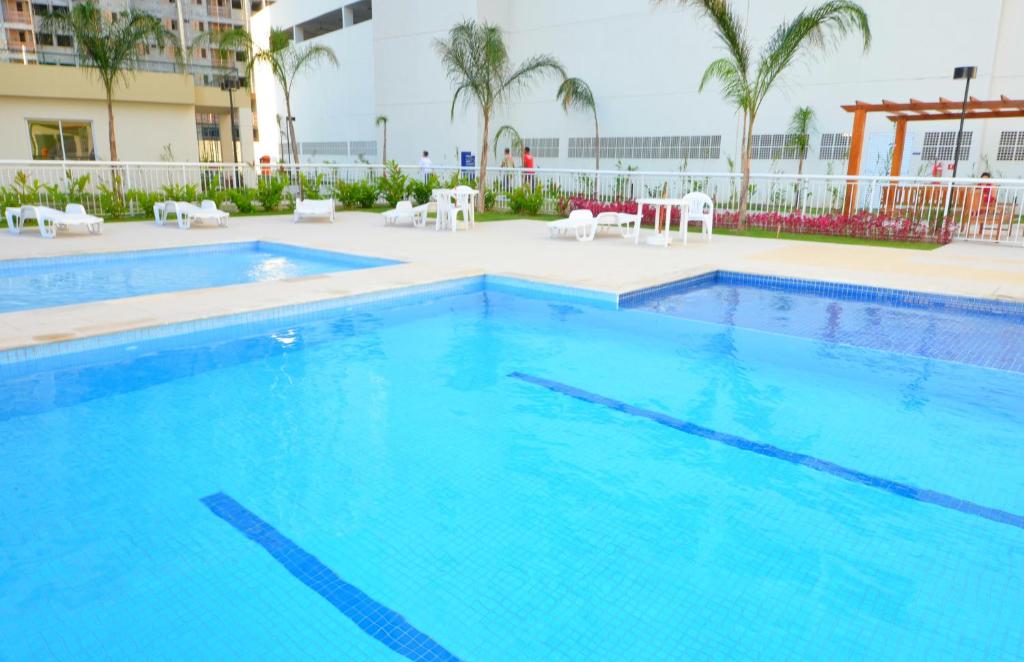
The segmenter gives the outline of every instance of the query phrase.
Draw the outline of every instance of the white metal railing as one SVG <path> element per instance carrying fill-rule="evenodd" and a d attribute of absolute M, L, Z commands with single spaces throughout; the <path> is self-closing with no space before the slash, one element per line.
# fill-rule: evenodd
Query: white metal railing
<path fill-rule="evenodd" d="M 828 223 L 845 216 L 863 217 L 878 227 L 894 228 L 914 239 L 941 240 L 943 231 L 958 239 L 1008 242 L 1024 245 L 1024 180 L 908 177 L 754 174 L 749 182 L 749 206 L 753 226 L 782 231 L 814 227 L 814 232 L 829 232 Z M 20 199 L 34 199 L 44 204 L 58 204 L 69 199 L 106 213 L 145 213 L 153 199 L 161 197 L 201 197 L 236 188 L 254 188 L 277 181 L 292 196 L 311 195 L 342 197 L 350 185 L 363 181 L 365 188 L 376 187 L 386 178 L 386 168 L 375 164 L 334 164 L 284 165 L 201 163 L 61 161 L 0 161 L 0 203 L 9 205 Z M 667 171 L 536 169 L 533 173 L 517 169 L 488 168 L 489 199 L 497 209 L 508 209 L 529 193 L 542 212 L 564 211 L 570 206 L 627 207 L 639 197 L 679 197 L 697 189 L 714 198 L 718 225 L 728 225 L 738 207 L 742 176 L 736 173 L 703 173 Z M 442 186 L 457 178 L 476 184 L 478 169 L 433 165 L 427 174 L 418 166 L 398 167 L 411 183 L 435 177 Z"/>

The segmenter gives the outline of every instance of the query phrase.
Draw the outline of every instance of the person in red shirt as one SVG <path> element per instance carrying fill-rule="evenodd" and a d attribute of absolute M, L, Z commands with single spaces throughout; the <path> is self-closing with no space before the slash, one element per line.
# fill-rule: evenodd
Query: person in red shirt
<path fill-rule="evenodd" d="M 535 162 L 529 146 L 525 146 L 523 151 L 522 160 L 522 165 L 524 173 L 523 176 L 524 185 L 531 189 L 534 188 Z"/>

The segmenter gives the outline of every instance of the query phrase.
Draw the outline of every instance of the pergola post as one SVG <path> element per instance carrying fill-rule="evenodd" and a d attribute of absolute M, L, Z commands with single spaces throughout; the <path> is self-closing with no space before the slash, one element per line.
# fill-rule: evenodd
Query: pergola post
<path fill-rule="evenodd" d="M 889 176 L 895 178 L 900 177 L 902 165 L 906 135 L 907 122 L 903 119 L 895 119 L 895 139 Z M 890 212 L 896 201 L 898 187 L 897 182 L 890 180 L 887 186 L 887 193 L 886 198 L 887 208 Z"/>
<path fill-rule="evenodd" d="M 848 161 L 847 177 L 857 177 L 860 172 L 867 113 L 866 109 L 858 108 L 854 112 L 854 117 Z M 856 181 L 847 179 L 843 208 L 843 214 L 852 214 L 856 207 L 857 185 Z"/>

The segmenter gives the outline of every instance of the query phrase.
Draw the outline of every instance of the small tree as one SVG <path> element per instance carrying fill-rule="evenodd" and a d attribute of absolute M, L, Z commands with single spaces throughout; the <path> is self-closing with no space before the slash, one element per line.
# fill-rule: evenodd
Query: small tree
<path fill-rule="evenodd" d="M 383 130 L 382 164 L 387 164 L 387 130 L 388 118 L 384 115 L 378 115 L 375 121 L 376 126 L 384 128 Z"/>
<path fill-rule="evenodd" d="M 599 170 L 600 165 L 600 135 L 595 100 L 591 89 L 587 83 L 579 78 L 572 77 L 564 80 L 558 88 L 557 97 L 565 112 L 576 110 L 590 113 L 593 117 L 595 132 L 595 170 Z"/>
<path fill-rule="evenodd" d="M 324 63 L 338 67 L 338 60 L 332 48 L 318 44 L 294 43 L 290 30 L 273 28 L 270 33 L 267 48 L 257 46 L 248 32 L 240 28 L 228 30 L 207 32 L 199 37 L 209 42 L 223 54 L 244 51 L 247 55 L 246 69 L 249 75 L 260 62 L 266 64 L 281 88 L 284 96 L 286 113 L 285 120 L 294 163 L 299 164 L 299 150 L 295 132 L 291 103 L 291 97 L 295 81 L 301 75 Z"/>
<path fill-rule="evenodd" d="M 142 59 L 146 47 L 151 45 L 161 49 L 171 46 L 179 59 L 181 55 L 174 33 L 164 27 L 159 18 L 143 11 L 130 7 L 109 17 L 94 0 L 87 0 L 62 13 L 50 12 L 42 14 L 42 24 L 47 31 L 69 33 L 73 38 L 76 50 L 82 65 L 94 70 L 104 87 L 108 116 L 108 136 L 111 161 L 118 161 L 117 144 L 112 99 L 116 87 L 127 83 Z"/>
<path fill-rule="evenodd" d="M 810 146 L 811 135 L 816 129 L 816 114 L 811 106 L 803 106 L 795 109 L 791 117 L 788 131 L 790 135 L 790 146 L 798 150 L 798 174 L 802 174 L 804 162 Z"/>
<path fill-rule="evenodd" d="M 750 188 L 750 164 L 753 130 L 758 111 L 767 94 L 789 66 L 808 49 L 825 49 L 847 35 L 856 32 L 861 35 L 865 52 L 870 47 L 871 34 L 867 14 L 860 5 L 849 0 L 830 0 L 816 7 L 799 12 L 793 19 L 778 26 L 761 52 L 755 67 L 751 60 L 751 48 L 743 21 L 727 0 L 672 0 L 683 6 L 696 6 L 713 24 L 716 35 L 725 48 L 727 55 L 710 63 L 703 74 L 699 87 L 700 92 L 714 79 L 722 85 L 723 96 L 741 113 L 744 128 L 741 149 L 742 178 L 739 203 L 738 218 L 741 227 L 745 226 Z M 660 4 L 670 0 L 653 0 Z"/>
<path fill-rule="evenodd" d="M 484 211 L 491 116 L 494 110 L 524 91 L 540 76 L 553 73 L 565 78 L 565 70 L 557 59 L 548 55 L 532 56 L 515 67 L 510 60 L 501 30 L 498 26 L 468 20 L 451 27 L 447 40 L 434 40 L 435 48 L 455 89 L 450 114 L 454 121 L 455 110 L 460 100 L 465 104 L 475 101 L 481 110 L 483 121 L 480 160 L 480 191 L 477 201 L 478 211 Z"/>

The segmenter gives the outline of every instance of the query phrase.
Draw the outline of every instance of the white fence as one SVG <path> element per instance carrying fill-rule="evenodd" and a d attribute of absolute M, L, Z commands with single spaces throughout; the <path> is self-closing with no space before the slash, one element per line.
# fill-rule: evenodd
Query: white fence
<path fill-rule="evenodd" d="M 815 219 L 860 215 L 912 227 L 915 234 L 939 238 L 944 229 L 958 239 L 1009 242 L 1024 245 L 1024 180 L 857 177 L 813 175 L 753 174 L 749 189 L 749 211 L 759 227 L 784 229 Z M 154 199 L 208 197 L 236 190 L 282 187 L 286 195 L 345 198 L 345 192 L 356 183 L 364 189 L 363 202 L 383 202 L 385 196 L 378 187 L 387 180 L 384 166 L 363 164 L 271 165 L 190 163 L 0 161 L 0 204 L 11 205 L 30 200 L 58 206 L 68 201 L 81 202 L 92 210 L 110 215 L 145 214 Z M 568 205 L 626 205 L 640 197 L 680 197 L 689 191 L 704 191 L 715 200 L 716 211 L 725 221 L 738 207 L 741 179 L 738 173 L 711 173 L 542 169 L 530 172 L 519 169 L 488 168 L 489 201 L 499 210 L 531 203 L 543 212 L 564 211 Z M 456 178 L 476 185 L 477 169 L 434 165 L 427 174 L 417 166 L 402 166 L 398 169 L 412 182 L 430 182 L 419 189 L 452 184 Z"/>

